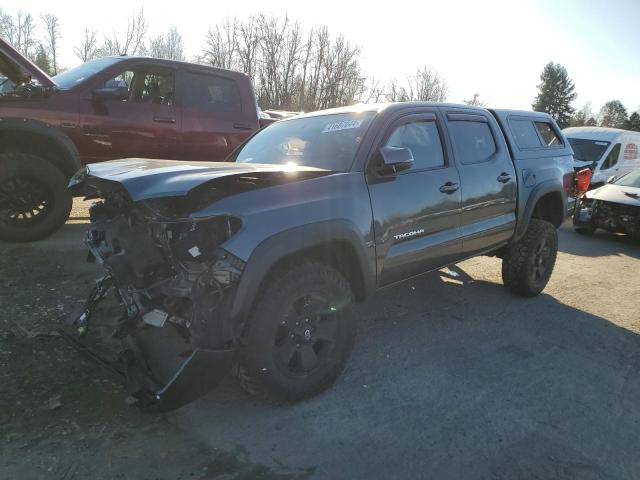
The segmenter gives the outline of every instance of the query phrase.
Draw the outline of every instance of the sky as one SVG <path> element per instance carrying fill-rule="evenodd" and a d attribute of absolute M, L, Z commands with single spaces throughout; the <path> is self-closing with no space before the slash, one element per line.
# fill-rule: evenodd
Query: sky
<path fill-rule="evenodd" d="M 401 80 L 421 66 L 429 66 L 445 78 L 449 87 L 448 101 L 458 103 L 478 92 L 481 100 L 494 107 L 522 109 L 530 109 L 542 69 L 550 60 L 564 65 L 575 84 L 578 97 L 574 104 L 577 109 L 591 101 L 595 114 L 607 100 L 620 99 L 630 112 L 640 108 L 640 0 L 548 0 L 530 1 L 466 0 L 416 1 L 278 0 L 206 1 L 139 1 L 116 2 L 19 0 L 3 10 L 14 15 L 18 9 L 36 15 L 46 12 L 58 15 L 62 23 L 61 64 L 68 68 L 80 63 L 71 50 L 81 41 L 85 27 L 105 32 L 126 30 L 127 18 L 143 8 L 149 23 L 149 34 L 158 35 L 174 24 L 183 37 L 187 56 L 191 59 L 200 53 L 207 29 L 227 17 L 242 19 L 256 13 L 279 16 L 287 15 L 308 28 L 324 24 L 328 26 L 333 35 L 341 34 L 362 48 L 362 65 L 367 75 L 383 81 L 393 78 Z"/>

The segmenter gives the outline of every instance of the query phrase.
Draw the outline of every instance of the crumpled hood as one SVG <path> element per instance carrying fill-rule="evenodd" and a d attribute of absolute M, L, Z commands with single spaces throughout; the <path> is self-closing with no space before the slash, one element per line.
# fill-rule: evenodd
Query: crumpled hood
<path fill-rule="evenodd" d="M 88 165 L 75 174 L 68 185 L 74 194 L 88 194 L 87 189 L 101 190 L 101 184 L 108 183 L 121 185 L 127 192 L 133 201 L 166 197 L 186 196 L 193 189 L 204 184 L 234 177 L 254 183 L 259 186 L 261 182 L 266 186 L 283 183 L 288 183 L 331 174 L 332 171 L 310 167 L 282 165 L 238 163 L 228 162 L 198 162 L 144 159 L 122 159 Z"/>
<path fill-rule="evenodd" d="M 47 74 L 28 59 L 21 54 L 7 42 L 0 38 L 0 72 L 16 84 L 21 84 L 27 82 L 30 78 L 40 83 L 40 85 L 51 88 L 56 86 L 54 81 Z"/>
<path fill-rule="evenodd" d="M 586 193 L 586 197 L 593 199 L 609 202 L 640 207 L 640 188 L 621 186 L 613 184 L 606 184 L 606 185 Z"/>

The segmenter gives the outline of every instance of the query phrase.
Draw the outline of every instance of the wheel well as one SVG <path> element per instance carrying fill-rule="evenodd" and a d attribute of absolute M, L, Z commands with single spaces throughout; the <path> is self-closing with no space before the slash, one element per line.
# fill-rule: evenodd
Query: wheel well
<path fill-rule="evenodd" d="M 71 152 L 63 145 L 55 139 L 39 133 L 35 132 L 16 130 L 2 130 L 0 133 L 0 153 L 15 152 L 27 153 L 38 156 L 45 159 L 50 162 L 58 168 L 66 175 L 70 177 L 74 174 L 78 167 L 76 162 Z"/>
<path fill-rule="evenodd" d="M 561 225 L 564 219 L 564 206 L 562 196 L 559 192 L 551 192 L 544 195 L 537 201 L 532 214 L 532 218 L 536 218 L 550 222 L 557 228 Z"/>
<path fill-rule="evenodd" d="M 363 302 L 366 296 L 366 290 L 363 272 L 356 253 L 353 248 L 347 241 L 341 240 L 336 240 L 323 243 L 301 250 L 292 253 L 281 259 L 272 266 L 267 274 L 262 281 L 260 288 L 271 275 L 275 272 L 297 262 L 301 259 L 313 259 L 324 263 L 334 268 L 344 276 L 351 286 L 354 296 L 357 302 Z"/>

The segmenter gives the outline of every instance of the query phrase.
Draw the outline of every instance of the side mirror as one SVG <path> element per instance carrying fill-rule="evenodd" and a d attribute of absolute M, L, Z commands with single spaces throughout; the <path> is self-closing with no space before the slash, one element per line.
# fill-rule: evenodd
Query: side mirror
<path fill-rule="evenodd" d="M 382 169 L 382 173 L 396 173 L 400 171 L 410 169 L 414 162 L 414 159 L 411 150 L 408 148 L 385 146 L 379 149 L 384 164 Z"/>
<path fill-rule="evenodd" d="M 614 176 L 611 176 L 607 178 L 606 183 L 607 184 L 613 183 L 616 179 L 618 177 Z"/>
<path fill-rule="evenodd" d="M 92 94 L 94 100 L 118 100 L 120 101 L 128 99 L 129 93 L 127 86 L 116 86 L 114 87 L 103 87 L 95 89 Z"/>

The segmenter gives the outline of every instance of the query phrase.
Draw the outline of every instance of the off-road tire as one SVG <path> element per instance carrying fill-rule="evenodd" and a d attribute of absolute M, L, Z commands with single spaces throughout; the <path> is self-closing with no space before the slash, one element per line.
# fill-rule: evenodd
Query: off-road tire
<path fill-rule="evenodd" d="M 552 273 L 557 255 L 558 240 L 556 228 L 550 223 L 541 219 L 532 218 L 523 237 L 517 241 L 512 243 L 507 247 L 502 264 L 502 278 L 505 287 L 513 293 L 525 297 L 532 297 L 538 295 L 545 287 Z M 542 255 L 540 250 L 542 245 L 548 245 L 548 255 Z M 543 264 L 545 268 L 542 274 L 537 261 L 544 256 Z"/>
<path fill-rule="evenodd" d="M 269 277 L 258 296 L 244 330 L 239 350 L 237 376 L 242 387 L 250 393 L 270 402 L 294 402 L 317 394 L 329 387 L 344 368 L 352 349 L 355 338 L 356 322 L 353 306 L 353 295 L 349 284 L 340 273 L 328 265 L 312 260 L 304 260 L 296 264 L 290 264 Z M 302 350 L 306 351 L 311 341 L 318 342 L 310 346 L 315 349 L 320 344 L 317 356 L 319 367 L 306 373 L 293 372 L 293 368 L 283 364 L 279 353 L 284 340 L 278 340 L 278 334 L 285 332 L 286 341 L 295 328 L 293 320 L 297 318 L 296 309 L 301 298 L 305 299 L 303 308 L 307 308 L 307 298 L 326 297 L 331 311 L 318 322 L 323 327 L 313 330 L 318 333 L 330 323 L 335 326 L 335 336 L 332 342 L 312 338 L 307 342 L 302 338 L 302 347 L 295 339 L 298 351 L 293 353 L 289 360 L 302 359 Z M 303 316 L 308 316 L 306 309 Z M 313 305 L 320 304 L 314 300 Z"/>
<path fill-rule="evenodd" d="M 15 242 L 27 242 L 41 239 L 53 233 L 65 223 L 69 216 L 72 205 L 72 198 L 67 189 L 68 179 L 59 169 L 43 158 L 31 154 L 10 152 L 0 154 L 0 240 Z M 16 185 L 23 185 L 24 181 L 47 198 L 42 210 L 30 219 L 24 218 L 11 217 L 9 211 L 13 211 L 13 203 L 10 208 L 9 203 L 16 200 Z"/>

